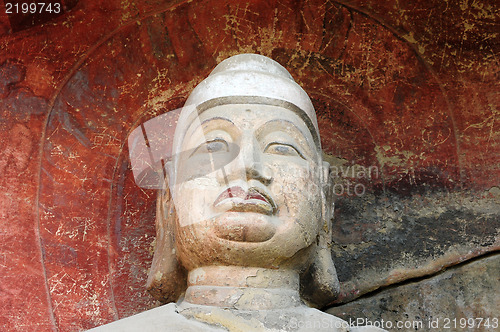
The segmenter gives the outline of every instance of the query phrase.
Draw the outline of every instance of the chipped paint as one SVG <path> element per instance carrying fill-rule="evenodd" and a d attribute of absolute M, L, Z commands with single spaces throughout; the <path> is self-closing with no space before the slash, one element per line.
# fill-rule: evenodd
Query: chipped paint
<path fill-rule="evenodd" d="M 157 306 L 143 288 L 151 259 L 151 244 L 154 238 L 155 193 L 138 189 L 133 182 L 124 145 L 128 133 L 141 122 L 172 108 L 180 107 L 191 89 L 222 59 L 241 52 L 257 52 L 271 57 L 283 64 L 310 95 L 318 111 L 323 147 L 333 165 L 356 168 L 377 166 L 381 176 L 361 183 L 367 188 L 365 197 L 340 197 L 336 204 L 335 245 L 333 249 L 339 273 L 344 279 L 341 301 L 348 301 L 372 289 L 439 270 L 443 267 L 498 249 L 499 153 L 498 114 L 498 8 L 492 1 L 449 1 L 427 0 L 416 3 L 401 1 L 253 1 L 246 4 L 217 1 L 146 1 L 112 0 L 102 3 L 79 0 L 71 10 L 43 24 L 13 23 L 4 15 L 0 17 L 0 87 L 1 105 L 0 198 L 0 264 L 2 271 L 0 318 L 5 329 L 82 330 Z M 435 232 L 456 234 L 455 238 L 437 237 Z"/>

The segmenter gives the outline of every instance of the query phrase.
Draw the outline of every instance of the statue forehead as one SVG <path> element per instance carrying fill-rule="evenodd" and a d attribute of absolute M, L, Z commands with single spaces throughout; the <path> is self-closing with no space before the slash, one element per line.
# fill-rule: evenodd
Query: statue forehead
<path fill-rule="evenodd" d="M 176 135 L 183 132 L 182 138 L 190 126 L 195 122 L 205 121 L 224 113 L 227 118 L 238 118 L 246 109 L 257 110 L 265 108 L 270 114 L 269 119 L 282 120 L 290 123 L 301 129 L 304 133 L 308 132 L 312 137 L 316 149 L 321 152 L 321 146 L 319 133 L 307 114 L 303 110 L 291 103 L 287 101 L 264 97 L 244 96 L 229 96 L 231 97 L 215 98 L 207 101 L 193 108 L 192 107 L 185 110 L 183 115 L 184 121 L 181 121 L 176 129 Z M 220 109 L 220 112 L 213 112 L 214 109 Z M 213 110 L 210 112 L 206 111 Z"/>
<path fill-rule="evenodd" d="M 285 127 L 292 127 L 298 130 L 304 137 L 310 137 L 311 144 L 314 144 L 310 130 L 306 123 L 296 114 L 291 110 L 277 106 L 271 105 L 239 104 L 227 104 L 213 107 L 199 114 L 199 118 L 191 123 L 186 135 L 189 136 L 192 132 L 201 127 L 208 127 L 211 129 L 217 128 L 218 122 L 222 127 L 226 127 L 224 121 L 241 130 L 252 130 L 257 131 L 264 125 L 270 124 L 278 129 Z"/>

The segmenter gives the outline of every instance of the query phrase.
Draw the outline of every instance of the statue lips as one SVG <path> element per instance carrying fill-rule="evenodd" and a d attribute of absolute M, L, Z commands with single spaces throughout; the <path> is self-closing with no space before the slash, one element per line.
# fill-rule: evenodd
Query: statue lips
<path fill-rule="evenodd" d="M 217 198 L 214 203 L 214 207 L 219 207 L 226 211 L 237 212 L 253 212 L 271 215 L 276 211 L 275 205 L 272 199 L 260 188 L 252 187 L 246 191 L 239 186 L 233 186 L 222 192 Z"/>
<path fill-rule="evenodd" d="M 214 202 L 214 207 L 218 210 L 224 212 L 216 218 L 215 217 L 213 226 L 216 235 L 220 238 L 233 241 L 242 242 L 263 242 L 269 240 L 276 233 L 276 225 L 269 219 L 277 210 L 273 200 L 270 196 L 265 193 L 263 189 L 252 187 L 246 191 L 242 188 L 238 186 L 233 186 L 222 192 Z"/>

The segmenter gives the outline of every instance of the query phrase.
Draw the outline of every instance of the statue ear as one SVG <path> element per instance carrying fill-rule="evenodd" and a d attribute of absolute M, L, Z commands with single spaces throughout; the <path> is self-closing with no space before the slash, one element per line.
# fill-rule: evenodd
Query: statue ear
<path fill-rule="evenodd" d="M 323 307 L 329 304 L 335 300 L 339 293 L 339 283 L 331 254 L 331 224 L 333 216 L 334 203 L 333 200 L 333 194 L 329 172 L 329 164 L 323 161 L 322 178 L 323 187 L 322 194 L 323 207 L 322 216 L 323 223 L 320 227 L 316 249 L 316 253 L 312 262 L 308 269 L 301 275 L 301 289 L 302 297 L 312 305 L 316 307 Z"/>
<path fill-rule="evenodd" d="M 176 216 L 173 201 L 171 197 L 169 188 L 159 191 L 157 200 L 156 219 L 156 244 L 152 264 L 147 281 L 147 290 L 157 300 L 164 303 L 173 302 L 177 301 L 180 295 L 184 292 L 187 287 L 187 273 L 178 260 L 176 255 L 174 227 Z"/>

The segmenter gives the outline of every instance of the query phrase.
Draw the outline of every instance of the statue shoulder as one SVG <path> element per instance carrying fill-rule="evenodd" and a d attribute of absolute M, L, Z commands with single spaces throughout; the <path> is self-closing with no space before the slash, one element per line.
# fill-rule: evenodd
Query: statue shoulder
<path fill-rule="evenodd" d="M 373 327 L 350 327 L 347 322 L 337 317 L 312 308 L 304 306 L 282 310 L 242 311 L 205 306 L 183 305 L 179 306 L 173 302 L 90 330 L 94 332 L 112 332 L 116 331 L 131 332 L 139 331 L 145 332 L 176 331 L 190 332 L 205 331 L 209 332 L 242 330 L 255 331 L 281 331 L 314 332 L 326 331 L 331 332 L 375 332 L 384 330 Z"/>
<path fill-rule="evenodd" d="M 145 332 L 164 332 L 168 328 L 169 331 L 196 332 L 201 331 L 220 331 L 220 329 L 211 328 L 205 324 L 185 318 L 184 316 L 178 313 L 177 306 L 174 302 L 161 306 L 102 326 L 94 328 L 88 331 L 97 332 L 112 332 L 116 331 L 129 332 L 134 332 L 138 331 Z"/>

